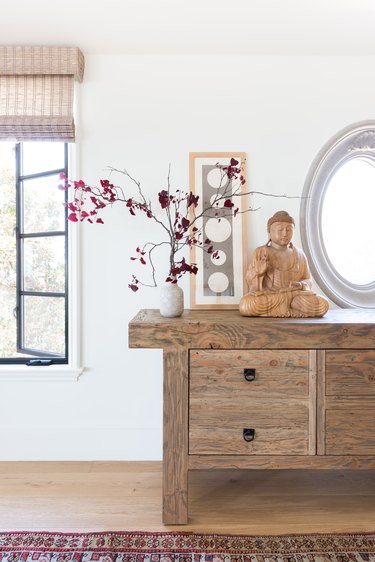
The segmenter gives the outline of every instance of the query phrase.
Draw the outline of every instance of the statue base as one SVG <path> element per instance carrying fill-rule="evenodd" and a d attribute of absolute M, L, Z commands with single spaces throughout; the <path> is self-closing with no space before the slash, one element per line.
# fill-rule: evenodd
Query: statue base
<path fill-rule="evenodd" d="M 328 301 L 310 290 L 294 289 L 281 289 L 277 291 L 263 291 L 251 292 L 245 295 L 242 298 L 239 304 L 239 310 L 241 315 L 246 316 L 307 318 L 314 317 L 321 317 L 326 313 L 329 307 Z"/>

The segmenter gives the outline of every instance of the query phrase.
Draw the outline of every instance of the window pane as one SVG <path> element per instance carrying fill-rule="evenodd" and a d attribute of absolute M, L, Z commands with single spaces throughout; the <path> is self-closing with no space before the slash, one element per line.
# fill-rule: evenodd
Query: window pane
<path fill-rule="evenodd" d="M 64 292 L 65 288 L 65 236 L 51 236 L 53 237 L 29 238 L 24 239 L 24 284 L 23 289 L 27 291 L 60 292 Z"/>
<path fill-rule="evenodd" d="M 0 284 L 0 308 L 1 312 L 0 319 L 0 357 L 12 357 L 16 354 L 17 330 L 16 320 L 13 314 L 13 311 L 16 306 L 16 294 L 15 289 Z"/>
<path fill-rule="evenodd" d="M 64 143 L 56 142 L 23 142 L 23 150 L 22 175 L 27 175 L 65 168 L 64 167 Z"/>
<path fill-rule="evenodd" d="M 13 312 L 16 306 L 16 292 L 14 288 L 5 287 L 0 285 L 0 359 L 10 359 L 22 357 L 23 358 L 30 356 L 26 354 L 17 352 L 17 323 L 16 318 Z"/>
<path fill-rule="evenodd" d="M 338 273 L 345 279 L 351 283 L 359 285 L 365 285 L 375 281 L 375 230 L 373 225 L 375 204 L 375 166 L 367 160 L 362 158 L 355 158 L 350 160 L 338 169 L 328 184 L 323 203 L 322 212 L 322 230 L 324 242 L 328 256 Z"/>
<path fill-rule="evenodd" d="M 41 351 L 60 354 L 64 354 L 65 348 L 65 298 L 24 296 L 24 324 L 25 328 L 24 339 L 24 347 Z"/>
<path fill-rule="evenodd" d="M 16 305 L 16 238 L 14 232 L 16 224 L 16 208 L 15 175 L 14 170 L 15 166 L 15 162 L 13 150 L 14 144 L 2 142 L 0 146 L 0 255 L 0 357 L 11 357 L 15 355 L 17 338 L 16 329 L 16 320 L 13 314 L 13 311 Z"/>
<path fill-rule="evenodd" d="M 42 232 L 51 231 L 65 231 L 65 209 L 63 205 L 65 196 L 65 192 L 58 189 L 59 178 L 57 174 L 51 176 L 38 178 L 30 180 L 23 181 L 24 195 L 24 233 Z"/>

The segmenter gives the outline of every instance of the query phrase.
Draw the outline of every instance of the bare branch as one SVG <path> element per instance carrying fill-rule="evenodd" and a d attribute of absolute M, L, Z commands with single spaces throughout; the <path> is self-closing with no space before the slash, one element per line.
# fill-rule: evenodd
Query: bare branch
<path fill-rule="evenodd" d="M 171 196 L 171 164 L 168 168 L 167 187 L 159 191 L 159 215 L 154 212 L 151 201 L 146 198 L 139 181 L 132 176 L 126 169 L 108 168 L 110 174 L 118 173 L 127 178 L 136 188 L 137 196 L 127 195 L 123 188 L 106 180 L 100 180 L 100 186 L 91 186 L 81 181 L 73 182 L 75 191 L 73 201 L 67 205 L 71 213 L 68 218 L 75 222 L 86 220 L 90 222 L 103 222 L 99 215 L 104 208 L 119 202 L 124 204 L 133 216 L 137 211 L 143 213 L 163 228 L 167 239 L 157 243 L 149 241 L 142 245 L 142 251 L 137 247 L 138 258 L 143 264 L 147 261 L 142 257 L 147 255 L 151 271 L 153 285 L 140 282 L 133 274 L 133 282 L 128 286 L 136 292 L 138 284 L 150 287 L 156 287 L 156 271 L 154 261 L 154 250 L 164 245 L 169 246 L 169 269 L 168 280 L 174 282 L 184 274 L 197 272 L 196 264 L 188 264 L 183 256 L 177 254 L 187 248 L 198 247 L 207 254 L 215 254 L 214 244 L 204 236 L 202 219 L 207 216 L 218 220 L 258 210 L 250 206 L 235 206 L 236 199 L 257 195 L 267 197 L 294 199 L 301 196 L 278 195 L 256 190 L 243 191 L 244 180 L 241 167 L 233 166 L 233 158 L 228 166 L 217 165 L 220 171 L 220 182 L 213 198 L 204 206 L 204 202 L 198 203 L 198 197 L 188 191 L 178 190 Z M 93 209 L 83 207 L 86 199 Z M 161 216 L 160 209 L 164 212 Z"/>

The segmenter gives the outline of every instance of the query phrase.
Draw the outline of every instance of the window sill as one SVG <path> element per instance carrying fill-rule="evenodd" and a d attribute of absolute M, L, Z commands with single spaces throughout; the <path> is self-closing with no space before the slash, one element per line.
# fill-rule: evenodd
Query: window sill
<path fill-rule="evenodd" d="M 85 368 L 76 368 L 62 365 L 38 367 L 32 367 L 16 365 L 2 365 L 0 368 L 0 382 L 77 382 L 84 369 Z"/>

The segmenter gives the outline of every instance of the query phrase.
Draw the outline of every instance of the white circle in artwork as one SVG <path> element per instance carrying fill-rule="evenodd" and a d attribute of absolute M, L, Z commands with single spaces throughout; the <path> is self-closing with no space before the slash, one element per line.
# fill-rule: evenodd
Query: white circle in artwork
<path fill-rule="evenodd" d="M 225 218 L 220 219 L 212 218 L 207 221 L 205 228 L 205 234 L 211 241 L 216 242 L 222 242 L 226 240 L 230 237 L 232 229 L 230 222 Z"/>
<path fill-rule="evenodd" d="M 215 293 L 221 293 L 223 292 L 228 288 L 229 282 L 228 276 L 221 272 L 214 272 L 216 273 L 211 274 L 209 278 L 208 279 L 208 285 L 211 290 Z"/>
<path fill-rule="evenodd" d="M 215 198 L 217 198 L 218 194 L 216 193 L 210 198 L 210 202 L 214 209 L 217 208 L 223 208 L 224 206 L 224 199 L 222 199 L 216 203 L 215 202 Z"/>
<path fill-rule="evenodd" d="M 217 256 L 218 257 L 214 258 L 212 253 L 211 258 L 211 260 L 214 265 L 219 266 L 223 265 L 226 261 L 227 257 L 225 252 L 222 250 L 217 250 Z"/>
<path fill-rule="evenodd" d="M 207 175 L 207 181 L 210 186 L 214 189 L 218 189 L 224 185 L 225 180 L 223 176 L 223 172 L 218 168 L 213 168 Z"/>

